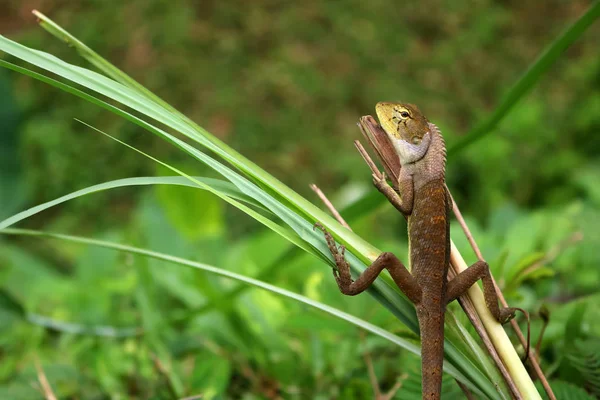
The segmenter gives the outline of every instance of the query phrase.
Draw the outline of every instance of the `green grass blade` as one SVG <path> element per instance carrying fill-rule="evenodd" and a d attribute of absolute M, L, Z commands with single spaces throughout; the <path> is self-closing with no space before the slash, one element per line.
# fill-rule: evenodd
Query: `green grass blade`
<path fill-rule="evenodd" d="M 153 126 L 139 118 L 93 96 L 65 83 L 61 82 L 25 68 L 0 60 L 0 66 L 19 72 L 51 85 L 79 97 L 114 113 L 157 135 L 169 139 L 174 137 L 165 132 Z M 413 306 L 403 297 L 398 293 L 388 277 L 384 276 L 376 281 L 374 288 L 368 292 L 379 301 L 410 329 L 415 332 L 418 332 L 418 326 Z M 355 271 L 362 271 L 366 264 L 353 259 L 351 265 Z M 380 254 L 377 249 L 374 254 Z M 177 145 L 178 141 L 172 141 Z"/>
<path fill-rule="evenodd" d="M 472 356 L 467 358 L 477 360 L 477 363 L 491 380 L 496 383 L 500 395 L 505 396 L 506 400 L 510 398 L 507 385 L 496 366 L 492 361 L 489 355 L 469 333 L 465 327 L 460 324 L 457 317 L 452 311 L 448 310 L 446 314 L 447 316 L 446 320 L 455 323 L 448 323 L 454 334 L 459 337 L 461 341 L 466 347 Z"/>
<path fill-rule="evenodd" d="M 70 47 L 75 49 L 77 53 L 105 74 L 115 80 L 137 91 L 141 94 L 171 111 L 177 112 L 171 105 L 164 101 L 156 95 L 112 64 L 57 24 L 43 14 L 34 9 L 32 13 L 38 18 L 40 26 L 57 38 L 65 42 Z"/>
<path fill-rule="evenodd" d="M 358 327 L 381 337 L 415 354 L 420 354 L 419 347 L 410 342 L 368 322 L 353 316 L 335 308 L 295 293 L 261 281 L 232 272 L 204 264 L 158 252 L 110 242 L 74 236 L 30 230 L 15 229 L 0 230 L 0 234 L 35 236 L 53 238 L 83 244 L 102 247 L 149 257 L 181 265 L 198 269 L 242 282 L 294 300 L 320 310 L 328 314 L 346 321 Z M 448 363 L 444 363 L 444 371 L 464 383 L 471 389 L 480 395 L 485 395 L 473 383 L 457 369 Z M 499 399 L 492 385 L 487 382 L 485 394 L 494 399 Z"/>
<path fill-rule="evenodd" d="M 146 153 L 98 129 L 78 120 L 81 123 L 92 129 L 133 150 L 180 175 L 195 184 L 200 188 L 208 191 L 214 194 L 226 202 L 232 205 L 242 211 L 280 235 L 297 246 L 303 249 L 309 253 L 327 261 L 327 259 L 323 257 L 324 251 L 319 252 L 307 245 L 306 240 L 300 237 L 289 230 L 282 227 L 276 223 L 253 210 L 242 203 L 232 198 L 216 189 L 172 166 L 153 157 Z M 210 157 L 203 155 L 206 162 L 210 165 L 215 165 L 220 164 L 215 161 L 210 159 Z M 229 168 L 221 165 L 223 172 Z M 317 248 L 319 243 L 315 243 Z"/>
<path fill-rule="evenodd" d="M 100 74 L 65 62 L 47 53 L 27 48 L 0 35 L 0 49 L 16 57 L 108 97 L 176 130 L 190 139 L 212 151 L 237 168 L 270 189 L 273 194 L 277 196 L 295 211 L 302 214 L 311 220 L 320 222 L 365 263 L 373 261 L 381 252 L 361 238 L 345 228 L 334 219 L 249 160 L 203 129 L 184 118 L 179 114 L 168 110 L 134 90 Z M 6 67 L 6 62 L 0 64 Z"/>
<path fill-rule="evenodd" d="M 157 135 L 167 139 L 173 139 L 174 143 L 184 145 L 187 150 L 191 148 L 188 144 L 175 138 L 167 133 L 151 125 L 137 117 L 75 88 L 66 84 L 47 77 L 19 66 L 0 60 L 0 65 L 8 68 L 28 75 L 76 95 L 113 112 L 144 128 Z M 315 252 L 311 249 L 301 240 L 297 236 L 286 230 L 282 230 L 280 226 L 250 209 L 237 201 L 234 205 L 246 212 L 258 220 L 308 252 L 313 254 L 322 259 L 321 252 Z M 231 170 L 195 149 L 192 148 L 196 157 L 210 166 L 218 172 L 228 174 L 230 177 L 235 175 Z M 221 196 L 218 191 L 214 191 L 199 181 L 191 179 L 193 183 L 207 190 L 211 191 L 230 203 L 233 201 L 226 196 Z M 119 141 L 119 142 L 131 148 L 125 143 Z M 181 173 L 181 171 L 176 171 L 177 173 Z M 308 230 L 306 226 L 304 230 Z"/>
<path fill-rule="evenodd" d="M 595 1 L 582 16 L 549 45 L 538 58 L 504 96 L 495 110 L 488 118 L 479 124 L 461 140 L 449 148 L 447 156 L 451 157 L 465 148 L 491 133 L 498 124 L 516 105 L 521 98 L 530 91 L 548 69 L 556 62 L 566 49 L 578 39 L 595 21 L 600 15 L 600 1 Z"/>
<path fill-rule="evenodd" d="M 62 203 L 85 195 L 116 188 L 131 186 L 160 185 L 171 185 L 186 186 L 200 188 L 197 184 L 183 177 L 176 176 L 170 177 L 142 177 L 128 178 L 106 182 L 101 184 L 95 185 L 79 190 L 45 203 L 43 203 L 24 211 L 14 215 L 0 222 L 0 229 L 4 229 L 35 214 Z M 228 196 L 259 208 L 266 212 L 270 212 L 252 198 L 242 193 L 231 183 L 216 179 L 199 177 L 195 177 L 195 179 L 227 195 Z"/>
<path fill-rule="evenodd" d="M 321 232 L 313 230 L 313 224 L 291 210 L 251 182 L 212 158 L 165 132 L 161 131 L 162 135 L 179 146 L 197 159 L 221 174 L 232 182 L 239 190 L 255 199 L 285 222 L 298 236 L 292 235 L 286 230 L 281 231 L 281 227 L 272 221 L 261 216 L 247 207 L 242 208 L 240 204 L 216 193 L 216 194 L 275 231 L 290 241 L 326 262 L 333 268 L 333 259 Z M 403 323 L 413 331 L 418 333 L 418 324 L 413 305 L 390 284 L 389 280 L 380 279 L 375 282 L 370 293 L 396 316 Z M 86 124 L 87 126 L 129 148 L 147 157 L 196 183 L 191 177 L 179 170 L 97 129 Z M 346 252 L 346 258 L 353 271 L 360 273 L 366 268 L 365 264 L 351 252 Z M 153 126 L 148 129 L 159 130 Z"/>
<path fill-rule="evenodd" d="M 172 107 L 142 85 L 95 52 L 79 40 L 42 13 L 34 10 L 34 14 L 39 20 L 40 26 L 57 38 L 65 42 L 71 47 L 75 49 L 80 55 L 93 65 L 100 69 L 104 73 L 118 82 L 139 92 L 150 100 L 161 105 L 174 114 L 199 131 L 204 137 L 213 138 L 209 133 Z M 223 143 L 219 141 L 217 143 L 220 148 L 230 152 L 235 151 Z M 237 167 L 236 160 L 227 160 Z M 296 207 L 294 211 L 301 212 L 302 210 Z M 242 156 L 237 154 L 239 160 Z M 210 148 L 214 151 L 216 149 Z"/>

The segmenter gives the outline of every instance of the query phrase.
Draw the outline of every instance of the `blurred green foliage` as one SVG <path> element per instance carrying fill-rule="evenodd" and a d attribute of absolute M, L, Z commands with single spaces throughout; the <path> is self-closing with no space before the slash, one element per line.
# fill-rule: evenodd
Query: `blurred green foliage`
<path fill-rule="evenodd" d="M 340 207 L 371 189 L 369 174 L 353 148 L 358 116 L 371 113 L 377 100 L 400 100 L 414 102 L 442 129 L 449 147 L 487 114 L 544 47 L 587 8 L 589 1 L 506 2 L 428 1 L 404 3 L 371 0 L 367 9 L 364 2 L 180 1 L 155 0 L 66 2 L 47 0 L 41 10 L 164 99 L 299 192 L 309 196 L 308 183 L 317 183 Z M 222 295 L 237 284 L 206 274 L 174 268 L 157 261 L 53 241 L 0 237 L 0 398 L 33 398 L 37 357 L 59 398 L 170 398 L 201 393 L 207 398 L 348 398 L 368 398 L 373 395 L 362 353 L 369 352 L 384 389 L 404 378 L 396 399 L 419 398 L 419 359 L 374 337 L 365 337 L 342 322 L 307 310 L 303 306 L 254 289 L 224 299 Z M 511 303 L 535 312 L 543 303 L 550 309 L 550 322 L 541 349 L 542 366 L 564 397 L 587 398 L 562 380 L 599 395 L 598 343 L 600 336 L 600 251 L 600 61 L 597 48 L 600 27 L 595 25 L 576 43 L 491 135 L 455 155 L 448 163 L 448 184 Z M 72 119 L 77 117 L 197 176 L 207 173 L 156 139 L 102 110 L 23 76 L 0 70 L 0 217 L 101 181 L 161 173 L 153 164 L 90 132 Z M 206 193 L 186 188 L 159 187 L 152 189 L 128 188 L 87 196 L 34 217 L 20 226 L 94 236 L 149 248 L 256 276 L 287 250 L 280 238 L 258 229 L 250 219 Z M 412 336 L 367 295 L 352 299 L 341 297 L 325 266 L 303 255 L 281 264 L 265 280 L 350 312 L 398 334 Z M 2 33 L 24 44 L 53 53 L 73 63 L 82 63 L 76 54 L 37 27 L 22 1 L 4 0 L 0 6 Z M 404 224 L 390 207 L 383 207 L 352 226 L 380 248 L 406 255 Z M 447 398 L 462 398 L 457 385 L 446 377 Z M 466 240 L 454 233 L 456 245 L 468 255 Z M 534 317 L 533 338 L 539 335 L 542 323 Z"/>

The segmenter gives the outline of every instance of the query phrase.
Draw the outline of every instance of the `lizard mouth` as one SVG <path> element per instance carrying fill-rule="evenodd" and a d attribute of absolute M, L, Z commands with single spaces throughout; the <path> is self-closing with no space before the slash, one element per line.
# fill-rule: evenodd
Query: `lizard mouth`
<path fill-rule="evenodd" d="M 407 164 L 413 163 L 423 158 L 427 152 L 428 149 L 431 142 L 431 135 L 428 131 L 423 137 L 421 143 L 417 145 L 406 141 L 400 138 L 392 137 L 392 142 L 395 148 L 399 155 L 400 161 L 402 165 Z"/>

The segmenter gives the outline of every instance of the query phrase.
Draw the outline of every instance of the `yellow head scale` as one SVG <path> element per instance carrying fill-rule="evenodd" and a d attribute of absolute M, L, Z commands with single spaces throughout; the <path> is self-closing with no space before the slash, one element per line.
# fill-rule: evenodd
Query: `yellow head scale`
<path fill-rule="evenodd" d="M 388 135 L 392 136 L 397 139 L 401 139 L 409 143 L 416 145 L 420 144 L 423 137 L 429 130 L 428 121 L 416 106 L 408 103 L 401 103 L 379 102 L 376 106 L 376 112 L 381 125 Z"/>

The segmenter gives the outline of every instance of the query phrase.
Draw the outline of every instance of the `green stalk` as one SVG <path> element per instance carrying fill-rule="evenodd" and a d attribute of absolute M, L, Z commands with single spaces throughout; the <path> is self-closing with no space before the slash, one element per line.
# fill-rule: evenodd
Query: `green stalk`
<path fill-rule="evenodd" d="M 491 115 L 485 120 L 477 125 L 462 139 L 449 148 L 448 153 L 448 157 L 452 157 L 470 145 L 476 142 L 492 132 L 503 118 L 516 106 L 518 102 L 524 95 L 528 93 L 550 67 L 556 62 L 566 49 L 574 43 L 595 21 L 600 15 L 600 1 L 596 1 L 590 6 L 586 12 L 547 47 L 537 59 L 501 99 L 499 104 Z"/>

